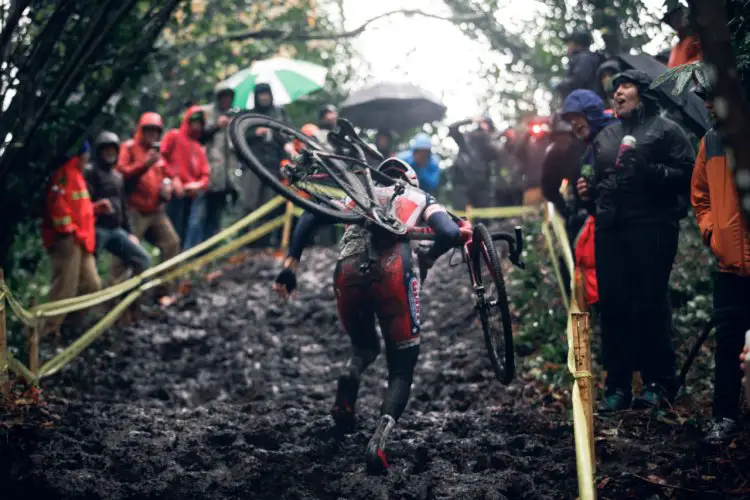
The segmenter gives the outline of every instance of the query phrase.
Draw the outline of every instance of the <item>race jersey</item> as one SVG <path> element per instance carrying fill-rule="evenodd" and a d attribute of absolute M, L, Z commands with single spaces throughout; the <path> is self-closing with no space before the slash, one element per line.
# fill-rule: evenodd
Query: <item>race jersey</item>
<path fill-rule="evenodd" d="M 424 226 L 431 215 L 439 211 L 446 211 L 432 196 L 418 189 L 407 186 L 404 194 L 398 196 L 393 202 L 390 215 L 394 217 L 405 225 L 407 230 L 420 226 Z M 340 252 L 338 259 L 342 260 L 350 256 L 366 251 L 367 240 L 370 236 L 371 232 L 358 225 L 348 225 L 339 244 Z M 377 203 L 381 206 L 386 207 L 394 194 L 394 186 L 375 186 L 374 193 Z M 384 231 L 382 235 L 378 234 L 377 239 L 377 247 L 381 250 L 394 244 L 399 240 L 398 236 L 388 234 Z M 348 197 L 344 203 L 349 207 L 355 207 L 355 202 Z"/>

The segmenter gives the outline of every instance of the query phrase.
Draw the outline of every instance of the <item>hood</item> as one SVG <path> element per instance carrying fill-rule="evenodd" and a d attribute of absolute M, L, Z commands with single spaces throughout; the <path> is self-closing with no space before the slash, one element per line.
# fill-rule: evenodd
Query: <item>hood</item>
<path fill-rule="evenodd" d="M 134 141 L 138 144 L 143 144 L 143 134 L 142 129 L 145 127 L 157 127 L 163 130 L 164 126 L 162 118 L 158 113 L 152 112 L 146 112 L 140 117 L 137 129 L 135 134 Z"/>
<path fill-rule="evenodd" d="M 622 69 L 620 64 L 617 60 L 611 59 L 610 60 L 604 61 L 599 67 L 597 71 L 597 79 L 601 79 L 602 75 L 607 72 L 615 74 L 621 73 Z"/>
<path fill-rule="evenodd" d="M 254 90 L 254 105 L 255 109 L 263 111 L 267 110 L 274 107 L 274 100 L 273 93 L 271 87 L 268 83 L 256 83 Z M 268 92 L 271 96 L 271 103 L 267 106 L 259 106 L 257 99 L 258 94 L 263 92 Z"/>
<path fill-rule="evenodd" d="M 620 84 L 627 82 L 635 84 L 647 115 L 657 114 L 659 110 L 659 100 L 656 91 L 650 88 L 652 80 L 645 72 L 633 69 L 628 69 L 615 76 L 612 82 L 615 89 L 616 90 Z"/>
<path fill-rule="evenodd" d="M 417 133 L 413 138 L 411 142 L 411 150 L 413 151 L 423 149 L 432 149 L 432 143 L 431 139 L 429 135 L 425 133 Z"/>
<path fill-rule="evenodd" d="M 190 123 L 190 119 L 192 115 L 199 114 L 202 116 L 205 124 L 205 116 L 204 112 L 201 107 L 202 106 L 194 105 L 188 108 L 185 113 L 180 127 L 180 132 L 185 135 L 195 139 L 199 138 L 195 134 L 191 134 Z"/>
<path fill-rule="evenodd" d="M 214 94 L 215 100 L 218 104 L 219 97 L 224 93 L 230 93 L 234 99 L 235 92 L 233 88 L 224 82 L 221 82 L 214 87 Z"/>
<path fill-rule="evenodd" d="M 120 147 L 120 141 L 118 136 L 114 132 L 108 131 L 102 131 L 97 137 L 94 144 L 94 159 L 93 163 L 101 167 L 111 168 L 116 162 Z M 103 162 L 100 157 L 100 149 L 106 145 L 114 145 L 117 149 L 117 153 L 115 156 L 115 161 L 112 163 Z"/>
<path fill-rule="evenodd" d="M 591 131 L 592 137 L 598 134 L 603 128 L 617 121 L 606 113 L 602 99 L 594 92 L 590 90 L 579 89 L 572 92 L 566 99 L 561 114 L 563 118 L 567 120 L 566 115 L 573 113 L 580 113 L 586 116 Z"/>

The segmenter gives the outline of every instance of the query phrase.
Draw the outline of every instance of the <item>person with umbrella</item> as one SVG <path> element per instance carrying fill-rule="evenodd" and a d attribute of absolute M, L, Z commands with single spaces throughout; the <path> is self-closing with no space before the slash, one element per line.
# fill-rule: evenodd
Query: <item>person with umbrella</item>
<path fill-rule="evenodd" d="M 398 154 L 397 157 L 411 166 L 415 171 L 418 177 L 420 188 L 430 194 L 434 194 L 439 184 L 441 176 L 441 170 L 439 164 L 440 158 L 436 155 L 432 153 L 432 141 L 429 135 L 425 133 L 419 133 L 411 140 L 411 148 Z"/>
<path fill-rule="evenodd" d="M 676 381 L 674 347 L 672 343 L 672 322 L 668 291 L 668 283 L 677 248 L 680 219 L 686 215 L 686 203 L 695 156 L 693 148 L 683 130 L 675 123 L 661 116 L 656 95 L 650 88 L 651 79 L 642 71 L 628 70 L 615 77 L 615 111 L 620 120 L 601 131 L 594 141 L 594 176 L 578 178 L 577 191 L 595 215 L 595 255 L 602 328 L 602 358 L 608 370 L 603 411 L 615 411 L 630 408 L 632 372 L 640 369 L 644 382 L 644 390 L 633 402 L 633 407 L 642 409 L 655 407 L 674 395 Z"/>

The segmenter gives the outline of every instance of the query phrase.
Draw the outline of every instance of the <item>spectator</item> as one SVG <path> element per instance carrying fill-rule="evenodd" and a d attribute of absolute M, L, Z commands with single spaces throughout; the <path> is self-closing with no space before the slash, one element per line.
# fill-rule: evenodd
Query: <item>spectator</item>
<path fill-rule="evenodd" d="M 221 226 L 221 217 L 227 207 L 228 199 L 236 200 L 238 195 L 237 185 L 237 176 L 240 166 L 228 133 L 228 126 L 233 112 L 232 105 L 234 97 L 234 91 L 231 87 L 220 86 L 216 87 L 215 103 L 202 107 L 206 121 L 206 125 L 201 142 L 206 146 L 206 154 L 210 167 L 209 183 L 207 191 L 203 196 L 204 213 L 203 226 L 201 232 L 203 239 L 207 239 L 217 234 Z"/>
<path fill-rule="evenodd" d="M 558 212 L 566 219 L 576 212 L 575 208 L 569 206 L 561 192 L 563 181 L 567 180 L 568 186 L 572 189 L 580 174 L 581 164 L 581 158 L 586 148 L 586 144 L 574 134 L 571 125 L 557 114 L 552 120 L 551 143 L 547 148 L 542 165 L 541 184 L 542 193 L 545 199 L 552 202 Z"/>
<path fill-rule="evenodd" d="M 525 125 L 515 147 L 515 153 L 521 164 L 521 176 L 523 187 L 523 205 L 538 205 L 543 201 L 542 192 L 542 174 L 543 164 L 547 149 L 551 143 L 549 118 L 535 116 L 526 118 L 521 122 Z"/>
<path fill-rule="evenodd" d="M 338 117 L 338 112 L 335 106 L 329 104 L 329 105 L 324 106 L 319 110 L 318 129 L 314 136 L 319 143 L 328 147 L 328 133 L 336 128 Z"/>
<path fill-rule="evenodd" d="M 612 83 L 613 78 L 622 71 L 620 63 L 613 58 L 602 63 L 597 70 L 597 78 L 600 85 L 600 95 L 605 101 L 606 106 L 611 109 L 614 107 L 614 103 L 613 99 L 614 95 L 614 89 Z"/>
<path fill-rule="evenodd" d="M 384 158 L 388 158 L 392 156 L 394 151 L 393 139 L 393 134 L 389 130 L 381 129 L 377 131 L 375 139 L 375 146 L 378 151 L 382 154 Z"/>
<path fill-rule="evenodd" d="M 285 156 L 294 154 L 294 150 L 291 142 L 287 142 L 285 138 L 264 127 L 259 127 L 246 130 L 246 137 L 249 146 L 254 154 L 262 164 L 268 168 L 279 169 Z M 273 198 L 275 192 L 258 178 L 253 172 L 245 171 L 241 179 L 241 188 L 242 206 L 245 213 L 250 213 Z M 270 86 L 266 83 L 257 83 L 254 90 L 254 106 L 252 112 L 288 123 L 288 118 L 284 109 L 274 105 L 274 97 Z M 278 242 L 280 232 L 268 235 L 255 242 L 254 246 L 269 247 Z M 282 206 L 269 215 L 273 217 L 284 214 L 284 207 Z"/>
<path fill-rule="evenodd" d="M 71 157 L 52 175 L 47 189 L 46 204 L 41 227 L 43 242 L 50 258 L 52 270 L 52 280 L 48 300 L 53 301 L 61 300 L 98 291 L 101 287 L 94 257 L 95 243 L 95 225 L 94 207 L 91 201 L 83 173 L 84 167 L 88 161 L 90 146 L 86 141 L 76 156 Z M 53 333 L 59 336 L 62 323 L 65 319 L 65 314 L 55 317 L 46 319 L 40 329 L 43 336 Z M 82 314 L 72 314 L 68 324 L 78 326 L 82 318 Z"/>
<path fill-rule="evenodd" d="M 647 408 L 657 406 L 675 393 L 675 355 L 671 337 L 671 312 L 668 297 L 668 282 L 677 247 L 679 219 L 686 214 L 682 198 L 689 193 L 690 175 L 694 161 L 694 151 L 684 132 L 673 122 L 660 116 L 656 97 L 649 88 L 650 80 L 643 72 L 628 69 L 614 79 L 616 114 L 622 120 L 606 128 L 595 138 L 593 147 L 594 169 L 593 179 L 580 178 L 577 185 L 579 197 L 592 203 L 595 214 L 595 253 L 602 328 L 603 364 L 607 370 L 606 395 L 602 411 L 621 410 L 630 407 L 632 373 L 640 368 L 645 389 L 633 402 L 633 408 Z M 618 153 L 625 135 L 635 138 L 635 147 L 624 146 L 622 154 Z"/>
<path fill-rule="evenodd" d="M 727 157 L 717 124 L 704 137 L 701 142 L 692 177 L 692 194 L 691 199 L 704 242 L 718 259 L 718 270 L 713 273 L 713 318 L 716 329 L 715 378 L 713 405 L 713 421 L 710 425 L 705 440 L 708 444 L 717 445 L 727 443 L 738 430 L 739 400 L 743 372 L 737 364 L 737 357 L 742 352 L 745 341 L 744 334 L 750 327 L 750 309 L 747 304 L 750 293 L 750 235 L 741 213 L 739 200 L 733 174 L 727 163 Z M 703 94 L 706 106 L 713 116 L 713 99 L 709 88 Z"/>
<path fill-rule="evenodd" d="M 425 133 L 419 133 L 411 140 L 411 149 L 400 153 L 396 156 L 410 165 L 415 171 L 418 177 L 420 189 L 430 194 L 434 194 L 439 184 L 441 173 L 438 156 L 432 153 L 432 142 L 430 136 Z"/>
<path fill-rule="evenodd" d="M 185 113 L 180 128 L 168 131 L 162 140 L 161 152 L 173 183 L 174 192 L 168 208 L 170 218 L 184 249 L 192 248 L 203 240 L 202 229 L 205 212 L 204 199 L 200 196 L 208 188 L 210 169 L 204 148 L 199 141 L 203 135 L 206 122 L 204 113 L 199 106 L 191 106 Z"/>
<path fill-rule="evenodd" d="M 119 137 L 112 132 L 102 131 L 95 141 L 93 162 L 87 166 L 84 173 L 88 189 L 94 204 L 96 244 L 95 251 L 97 255 L 103 248 L 120 259 L 136 274 L 150 267 L 150 256 L 140 244 L 138 238 L 132 234 L 127 214 L 127 202 L 122 174 L 116 170 L 120 146 Z"/>
<path fill-rule="evenodd" d="M 180 242 L 177 234 L 165 212 L 164 204 L 171 199 L 173 182 L 169 175 L 165 164 L 159 152 L 159 142 L 163 129 L 162 118 L 157 113 L 147 112 L 141 116 L 134 137 L 122 144 L 116 169 L 123 175 L 125 189 L 128 199 L 128 215 L 133 234 L 141 240 L 145 239 L 158 248 L 163 262 L 177 255 L 180 247 Z M 119 259 L 113 258 L 111 272 L 115 278 L 124 276 L 126 269 L 123 262 Z M 156 292 L 161 295 L 167 295 L 170 289 L 166 287 Z"/>
<path fill-rule="evenodd" d="M 459 153 L 453 168 L 463 169 L 462 179 L 465 181 L 469 204 L 474 207 L 488 207 L 492 205 L 492 188 L 493 172 L 499 172 L 499 162 L 504 155 L 494 138 L 495 128 L 492 119 L 487 115 L 450 124 L 448 135 L 455 141 L 459 148 Z M 460 127 L 474 123 L 477 127 L 467 133 L 460 132 Z"/>
<path fill-rule="evenodd" d="M 601 57 L 598 53 L 591 52 L 589 48 L 593 41 L 591 36 L 588 32 L 582 31 L 576 31 L 569 35 L 564 40 L 566 43 L 569 62 L 566 74 L 562 81 L 557 85 L 557 89 L 563 100 L 573 91 L 577 89 L 587 89 L 597 92 L 599 84 L 597 77 L 597 71 L 601 62 Z"/>
<path fill-rule="evenodd" d="M 678 42 L 671 50 L 667 64 L 668 68 L 672 68 L 689 63 L 701 60 L 702 56 L 702 50 L 698 36 L 693 31 L 688 20 L 688 12 L 686 8 L 677 2 L 669 0 L 665 3 L 673 5 L 667 7 L 667 11 L 661 21 L 670 26 L 677 34 L 678 38 Z"/>

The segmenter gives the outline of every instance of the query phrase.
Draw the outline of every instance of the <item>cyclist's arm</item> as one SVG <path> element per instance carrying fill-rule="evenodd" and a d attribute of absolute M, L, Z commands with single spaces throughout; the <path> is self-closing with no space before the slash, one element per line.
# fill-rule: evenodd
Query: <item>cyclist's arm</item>
<path fill-rule="evenodd" d="M 444 207 L 436 203 L 433 198 L 433 202 L 429 204 L 425 210 L 425 218 L 428 225 L 435 234 L 435 242 L 430 248 L 427 254 L 431 261 L 434 261 L 449 250 L 459 244 L 461 240 L 461 232 L 459 227 L 448 214 Z"/>
<path fill-rule="evenodd" d="M 304 212 L 298 220 L 292 235 L 287 256 L 284 262 L 284 267 L 296 271 L 303 252 L 309 244 L 319 227 L 333 223 L 324 218 L 315 215 L 309 212 Z"/>

